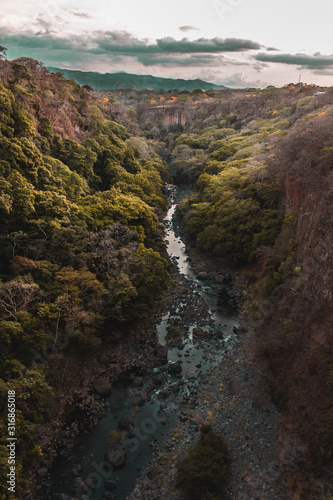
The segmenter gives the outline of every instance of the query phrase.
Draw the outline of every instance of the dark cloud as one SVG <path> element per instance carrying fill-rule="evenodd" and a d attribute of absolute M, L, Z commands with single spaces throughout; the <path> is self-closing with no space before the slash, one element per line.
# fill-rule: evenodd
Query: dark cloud
<path fill-rule="evenodd" d="M 279 51 L 281 50 L 273 47 L 267 47 L 266 50 L 269 51 Z"/>
<path fill-rule="evenodd" d="M 250 50 L 259 50 L 262 46 L 255 42 L 248 40 L 233 38 L 222 39 L 217 37 L 210 39 L 201 38 L 193 41 L 183 38 L 182 40 L 178 41 L 170 37 L 166 37 L 161 39 L 157 40 L 157 44 L 161 51 L 172 52 L 179 52 L 186 53 L 201 52 L 205 53 L 214 52 L 238 52 Z"/>
<path fill-rule="evenodd" d="M 8 50 L 19 49 L 43 49 L 47 51 L 58 50 L 65 50 L 70 51 L 75 49 L 80 41 L 75 41 L 75 38 L 69 39 L 57 38 L 48 33 L 38 33 L 33 35 L 29 34 L 16 34 L 9 36 L 2 36 L 0 29 L 0 39 L 4 41 L 8 46 Z"/>
<path fill-rule="evenodd" d="M 74 35 L 65 37 L 58 35 L 48 30 L 49 26 L 44 24 L 45 31 L 35 32 L 14 32 L 0 26 L 0 43 L 8 47 L 8 58 L 15 58 L 23 55 L 40 60 L 51 66 L 58 60 L 60 64 L 88 62 L 112 63 L 121 61 L 125 64 L 139 63 L 145 66 L 178 67 L 213 67 L 240 66 L 248 63 L 239 61 L 222 53 L 236 53 L 240 51 L 249 51 L 261 46 L 255 42 L 233 38 L 226 39 L 216 38 L 210 39 L 202 38 L 192 41 L 186 38 L 179 40 L 169 37 L 158 39 L 154 43 L 145 38 L 139 39 L 125 30 L 119 31 L 95 32 L 85 37 Z"/>
<path fill-rule="evenodd" d="M 317 75 L 326 76 L 332 76 L 333 74 L 333 68 L 330 72 L 330 70 L 317 70 L 313 71 L 313 74 Z"/>
<path fill-rule="evenodd" d="M 153 44 L 146 39 L 137 39 L 126 31 L 114 31 L 110 32 L 102 32 L 96 40 L 97 44 L 106 51 L 110 52 L 128 54 L 149 53 L 153 54 L 160 53 L 209 53 L 232 52 L 239 52 L 251 50 L 258 50 L 262 46 L 253 41 L 233 38 L 222 39 L 217 37 L 211 39 L 201 38 L 193 41 L 186 38 L 179 40 L 170 37 L 166 37 L 159 39 Z"/>
<path fill-rule="evenodd" d="M 258 43 L 252 41 L 233 38 L 222 39 L 217 37 L 212 39 L 201 38 L 193 41 L 186 38 L 179 40 L 170 37 L 166 37 L 156 40 L 156 43 L 152 43 L 147 39 L 138 39 L 126 31 L 116 31 L 96 32 L 84 41 L 81 36 L 60 37 L 48 32 L 42 33 L 33 33 L 29 32 L 11 33 L 0 27 L 0 35 L 12 44 L 33 47 L 46 45 L 49 48 L 55 48 L 58 44 L 65 48 L 72 48 L 74 41 L 78 49 L 88 45 L 95 49 L 101 53 L 111 53 L 135 56 L 139 54 L 193 54 L 197 53 L 206 54 L 216 54 L 224 52 L 240 52 L 258 49 L 261 47 Z M 45 20 L 39 19 L 45 23 L 45 28 L 49 26 Z"/>
<path fill-rule="evenodd" d="M 257 61 L 279 63 L 291 65 L 295 65 L 299 66 L 304 69 L 313 69 L 322 70 L 333 67 L 333 55 L 327 56 L 321 55 L 320 53 L 316 53 L 313 55 L 295 54 L 297 55 L 287 54 L 269 54 L 261 53 L 254 56 Z"/>
<path fill-rule="evenodd" d="M 248 63 L 238 61 L 222 56 L 209 54 L 205 55 L 204 54 L 184 55 L 162 55 L 140 54 L 136 56 L 137 60 L 145 66 L 157 65 L 165 67 L 175 67 L 179 66 L 192 67 L 214 67 L 218 66 L 222 67 L 229 66 L 241 66 L 248 65 Z"/>
<path fill-rule="evenodd" d="M 186 26 L 180 26 L 179 29 L 180 31 L 185 32 L 196 30 L 196 31 L 200 31 L 201 30 L 197 28 L 192 26 L 184 25 Z"/>

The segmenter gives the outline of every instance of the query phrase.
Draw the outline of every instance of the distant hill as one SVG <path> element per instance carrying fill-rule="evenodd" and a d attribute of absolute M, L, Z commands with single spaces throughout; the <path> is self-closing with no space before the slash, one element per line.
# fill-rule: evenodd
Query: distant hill
<path fill-rule="evenodd" d="M 111 73 L 85 72 L 77 70 L 71 70 L 49 67 L 50 72 L 61 72 L 67 78 L 72 79 L 81 85 L 88 85 L 96 89 L 114 90 L 119 89 L 146 90 L 153 90 L 157 91 L 164 90 L 193 91 L 199 89 L 206 91 L 213 89 L 220 90 L 228 88 L 222 85 L 217 85 L 197 79 L 193 80 L 176 79 L 157 77 L 150 75 L 139 75 L 127 73 Z"/>

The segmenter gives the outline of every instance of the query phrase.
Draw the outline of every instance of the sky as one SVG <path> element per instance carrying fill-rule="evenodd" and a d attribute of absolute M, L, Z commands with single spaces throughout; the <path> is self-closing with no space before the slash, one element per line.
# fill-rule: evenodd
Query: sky
<path fill-rule="evenodd" d="M 298 81 L 326 86 L 333 86 L 333 45 L 331 30 L 333 3 L 328 0 L 279 0 L 274 2 L 266 0 L 177 0 L 162 2 L 155 0 L 36 0 L 1 0 L 0 13 L 0 45 L 7 48 L 8 59 L 26 56 L 42 61 L 45 65 L 59 68 L 110 73 L 121 71 L 173 78 L 196 78 L 231 87 L 265 87 L 269 85 L 279 86 Z"/>

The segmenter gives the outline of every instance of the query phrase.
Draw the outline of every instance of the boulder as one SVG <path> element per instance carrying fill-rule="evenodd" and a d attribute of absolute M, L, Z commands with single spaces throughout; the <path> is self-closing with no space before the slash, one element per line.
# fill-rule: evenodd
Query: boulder
<path fill-rule="evenodd" d="M 126 456 L 125 447 L 120 443 L 112 443 L 109 447 L 107 451 L 105 456 L 106 460 L 110 462 L 115 468 L 120 467 L 124 464 L 126 460 Z"/>
<path fill-rule="evenodd" d="M 125 415 L 121 417 L 118 423 L 118 428 L 119 430 L 123 430 L 127 432 L 128 437 L 134 437 L 135 433 L 134 432 L 134 422 L 133 418 L 129 415 Z"/>
<path fill-rule="evenodd" d="M 168 350 L 166 346 L 159 343 L 158 343 L 154 349 L 154 355 L 157 357 L 162 359 L 166 359 L 168 355 Z"/>
<path fill-rule="evenodd" d="M 87 485 L 81 480 L 77 482 L 77 483 L 74 487 L 73 492 L 77 497 L 81 498 L 85 495 L 87 495 L 91 492 L 90 491 Z"/>
<path fill-rule="evenodd" d="M 88 485 L 89 489 L 93 489 L 97 488 L 98 482 L 96 478 L 95 477 L 93 478 L 89 477 L 85 480 L 87 487 Z"/>
<path fill-rule="evenodd" d="M 166 399 L 170 394 L 171 393 L 167 390 L 161 390 L 160 392 L 159 390 L 158 397 L 161 399 Z"/>
<path fill-rule="evenodd" d="M 156 386 L 160 386 L 164 382 L 165 376 L 166 375 L 164 375 L 160 373 L 153 376 L 153 381 L 155 385 Z"/>
<path fill-rule="evenodd" d="M 144 380 L 142 377 L 136 377 L 133 381 L 133 387 L 137 387 L 136 388 L 143 386 Z"/>
<path fill-rule="evenodd" d="M 106 481 L 104 485 L 106 490 L 109 491 L 111 491 L 117 488 L 117 484 L 116 482 L 112 480 L 107 480 L 109 481 Z"/>
<path fill-rule="evenodd" d="M 168 373 L 174 375 L 179 374 L 182 372 L 182 368 L 181 363 L 182 362 L 178 361 L 174 363 L 170 363 L 168 367 Z"/>
<path fill-rule="evenodd" d="M 104 397 L 109 396 L 111 393 L 111 388 L 112 388 L 108 378 L 98 378 L 100 379 L 96 379 L 93 383 L 93 387 L 96 393 Z"/>
<path fill-rule="evenodd" d="M 75 467 L 72 472 L 73 477 L 79 477 L 81 474 L 83 470 L 83 468 L 80 464 L 79 466 Z"/>
<path fill-rule="evenodd" d="M 39 469 L 37 474 L 39 478 L 45 478 L 48 474 L 48 469 L 44 467 L 44 468 Z"/>
<path fill-rule="evenodd" d="M 103 496 L 103 500 L 115 500 L 116 497 L 111 492 L 105 491 Z"/>
<path fill-rule="evenodd" d="M 205 337 L 206 333 L 202 328 L 196 327 L 194 327 L 192 333 L 194 338 L 201 338 Z"/>
<path fill-rule="evenodd" d="M 199 272 L 196 277 L 197 277 L 198 280 L 202 280 L 203 281 L 208 279 L 209 277 L 208 273 L 206 272 Z"/>

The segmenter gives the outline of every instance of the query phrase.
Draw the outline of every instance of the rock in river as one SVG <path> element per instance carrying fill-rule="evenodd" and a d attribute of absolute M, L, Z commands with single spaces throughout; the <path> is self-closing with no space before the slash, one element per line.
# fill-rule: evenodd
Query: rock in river
<path fill-rule="evenodd" d="M 134 422 L 133 418 L 129 415 L 125 415 L 120 418 L 120 419 L 118 423 L 118 429 L 120 430 L 124 430 L 126 431 L 129 438 L 133 438 L 135 435 L 134 426 Z"/>
<path fill-rule="evenodd" d="M 181 363 L 182 362 L 178 361 L 174 363 L 170 363 L 168 367 L 168 373 L 174 375 L 179 374 L 182 372 L 182 368 Z"/>
<path fill-rule="evenodd" d="M 166 359 L 168 355 L 168 350 L 166 346 L 159 343 L 158 343 L 155 348 L 154 351 L 155 356 L 162 359 Z"/>
<path fill-rule="evenodd" d="M 194 327 L 192 333 L 194 338 L 201 338 L 205 337 L 206 333 L 202 328 L 196 327 Z"/>
<path fill-rule="evenodd" d="M 107 451 L 105 456 L 106 460 L 110 462 L 113 466 L 114 467 L 120 467 L 125 463 L 126 459 L 126 454 L 124 445 L 120 443 L 112 443 L 109 447 Z"/>
<path fill-rule="evenodd" d="M 104 484 L 106 490 L 111 491 L 117 488 L 117 484 L 116 482 L 112 480 L 109 480 L 105 482 L 105 486 Z"/>
<path fill-rule="evenodd" d="M 202 280 L 207 280 L 209 276 L 207 272 L 199 272 L 197 276 L 197 279 Z"/>

